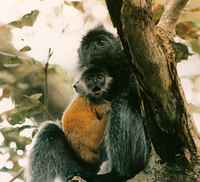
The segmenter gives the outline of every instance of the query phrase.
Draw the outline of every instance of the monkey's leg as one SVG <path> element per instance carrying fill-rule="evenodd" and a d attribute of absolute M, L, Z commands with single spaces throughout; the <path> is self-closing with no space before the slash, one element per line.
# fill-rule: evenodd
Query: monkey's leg
<path fill-rule="evenodd" d="M 77 156 L 75 156 L 74 152 L 71 147 L 67 141 L 63 132 L 60 126 L 52 122 L 48 122 L 42 126 L 38 132 L 35 139 L 33 147 L 30 153 L 28 166 L 26 170 L 27 178 L 27 182 L 53 182 L 57 178 L 61 180 L 62 182 L 66 182 L 67 180 L 72 178 L 80 173 L 84 173 L 85 169 L 87 171 L 89 170 L 88 166 L 81 161 Z"/>
<path fill-rule="evenodd" d="M 147 138 L 145 134 L 144 126 L 143 125 L 143 120 L 140 111 L 134 102 L 130 101 L 130 99 L 121 97 L 117 99 L 113 102 L 112 111 L 108 125 L 106 129 L 105 138 L 105 142 L 108 158 L 111 162 L 111 173 L 116 176 L 116 174 L 119 178 L 123 179 L 129 179 L 135 176 L 139 172 L 145 168 L 148 162 L 150 151 L 150 143 Z M 109 180 L 111 180 L 112 174 Z M 103 178 L 103 176 L 100 177 Z"/>

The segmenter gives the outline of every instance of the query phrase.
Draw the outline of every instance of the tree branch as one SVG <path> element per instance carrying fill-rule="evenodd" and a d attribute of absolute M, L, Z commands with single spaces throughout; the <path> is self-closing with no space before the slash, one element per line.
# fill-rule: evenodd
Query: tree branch
<path fill-rule="evenodd" d="M 186 0 L 176 1 L 176 5 L 172 0 L 170 3 L 160 23 L 159 28 L 156 28 L 152 21 L 151 0 L 123 0 L 116 0 L 116 5 L 109 0 L 107 2 L 109 12 L 115 11 L 117 14 L 112 13 L 111 18 L 122 22 L 120 23 L 122 24 L 114 22 L 114 25 L 120 30 L 122 43 L 124 47 L 128 46 L 131 54 L 131 65 L 134 69 L 133 72 L 139 84 L 139 87 L 144 105 L 143 112 L 145 120 L 145 124 L 150 135 L 157 154 L 161 157 L 163 161 L 179 163 L 183 165 L 193 167 L 200 162 L 200 138 L 185 98 L 176 70 L 175 53 L 172 47 L 172 39 L 165 35 L 167 31 L 173 33 L 173 29 L 182 9 L 187 2 Z M 169 20 L 164 19 L 172 16 L 169 14 L 174 12 L 172 11 L 176 11 L 174 17 Z M 170 29 L 165 30 L 165 26 L 170 26 Z M 171 3 L 171 7 L 176 10 L 169 9 Z M 119 12 L 120 6 L 122 4 L 122 8 Z M 164 22 L 169 24 L 162 23 Z"/>
<path fill-rule="evenodd" d="M 173 39 L 174 33 L 174 29 L 177 21 L 179 17 L 179 16 L 184 8 L 188 2 L 190 0 L 171 0 L 167 5 L 163 14 L 158 24 L 157 23 L 157 27 L 161 28 L 168 33 L 171 38 L 172 41 Z"/>
<path fill-rule="evenodd" d="M 17 57 L 21 59 L 22 60 L 35 64 L 41 68 L 42 69 L 43 69 L 43 65 L 39 62 L 33 59 L 34 58 L 29 58 L 18 55 L 13 54 L 0 51 L 0 55 L 6 56 L 14 58 Z"/>
<path fill-rule="evenodd" d="M 15 180 L 16 179 L 21 176 L 24 172 L 25 169 L 23 168 L 21 168 L 17 173 L 9 182 L 14 182 Z"/>
<path fill-rule="evenodd" d="M 44 120 L 48 120 L 48 73 L 49 61 L 53 53 L 51 49 L 52 48 L 49 48 L 48 57 L 45 65 L 43 71 L 44 69 L 44 75 L 45 73 L 44 78 L 44 103 L 45 109 L 44 116 Z"/>

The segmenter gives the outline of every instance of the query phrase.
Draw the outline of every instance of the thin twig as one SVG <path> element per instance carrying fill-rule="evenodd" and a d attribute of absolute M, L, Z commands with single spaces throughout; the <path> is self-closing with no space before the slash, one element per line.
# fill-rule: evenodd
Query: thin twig
<path fill-rule="evenodd" d="M 158 24 L 157 23 L 157 27 L 161 28 L 167 31 L 172 38 L 174 34 L 174 29 L 177 21 L 179 17 L 179 16 L 184 8 L 188 2 L 190 0 L 171 0 L 167 5 L 163 14 Z"/>
<path fill-rule="evenodd" d="M 8 53 L 0 51 L 0 55 L 11 57 L 15 58 L 16 57 L 20 58 L 20 59 L 28 62 L 33 63 L 37 65 L 41 68 L 43 69 L 43 65 L 39 62 L 35 60 L 32 58 L 28 58 L 18 55 Z"/>
<path fill-rule="evenodd" d="M 45 109 L 44 116 L 44 120 L 48 120 L 48 71 L 49 61 L 53 53 L 51 50 L 51 48 L 49 48 L 48 56 L 47 61 L 44 67 L 44 77 L 45 75 L 44 80 L 44 103 Z"/>
<path fill-rule="evenodd" d="M 62 30 L 60 38 L 61 37 L 62 37 L 69 25 L 68 23 Z"/>
<path fill-rule="evenodd" d="M 9 182 L 12 182 L 19 177 L 24 173 L 24 168 L 21 168 L 17 173 Z"/>

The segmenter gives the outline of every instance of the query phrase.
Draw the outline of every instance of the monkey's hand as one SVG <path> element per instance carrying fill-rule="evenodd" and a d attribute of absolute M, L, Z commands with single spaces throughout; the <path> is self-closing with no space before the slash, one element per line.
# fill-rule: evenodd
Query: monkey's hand
<path fill-rule="evenodd" d="M 111 109 L 111 106 L 109 102 L 105 102 L 105 103 L 97 105 L 95 105 L 92 107 L 96 110 L 95 111 L 101 119 L 105 116 L 107 111 Z"/>
<path fill-rule="evenodd" d="M 87 182 L 85 180 L 78 176 L 74 176 L 76 177 L 73 177 L 73 179 L 66 181 L 69 182 Z"/>
<path fill-rule="evenodd" d="M 109 117 L 111 113 L 111 109 L 108 109 L 105 114 L 105 115 L 109 115 Z"/>
<path fill-rule="evenodd" d="M 103 116 L 101 120 L 102 121 L 107 123 L 107 122 L 109 118 L 111 113 L 111 109 L 108 109 Z"/>

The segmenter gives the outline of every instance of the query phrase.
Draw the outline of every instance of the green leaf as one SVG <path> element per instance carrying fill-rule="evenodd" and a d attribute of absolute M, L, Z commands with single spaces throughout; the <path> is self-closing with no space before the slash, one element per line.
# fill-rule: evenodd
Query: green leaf
<path fill-rule="evenodd" d="M 176 33 L 180 38 L 188 40 L 194 40 L 198 39 L 198 38 L 200 35 L 200 27 L 196 24 L 193 22 L 187 21 L 183 21 L 185 22 L 182 22 L 176 25 L 176 29 L 175 27 Z"/>
<path fill-rule="evenodd" d="M 8 114 L 7 120 L 11 125 L 20 124 L 24 122 L 26 117 L 27 118 L 28 118 L 36 114 L 38 114 L 43 113 L 45 109 L 42 103 L 38 100 L 41 96 L 42 94 L 38 93 L 40 94 L 35 94 L 29 97 L 28 97 L 22 101 L 19 105 L 16 105 L 16 108 L 9 113 L 11 114 Z"/>
<path fill-rule="evenodd" d="M 27 46 L 23 47 L 23 48 L 18 51 L 20 52 L 26 52 L 31 50 L 31 47 Z"/>
<path fill-rule="evenodd" d="M 7 24 L 10 25 L 11 25 L 17 28 L 20 28 L 20 30 L 23 26 L 22 21 L 20 20 L 16 21 L 14 21 Z"/>
<path fill-rule="evenodd" d="M 181 43 L 174 43 L 173 46 L 174 50 L 175 48 L 176 56 L 176 60 L 177 62 L 181 62 L 183 60 L 187 60 L 189 55 L 191 55 L 189 52 L 188 47 L 185 45 Z"/>
<path fill-rule="evenodd" d="M 10 146 L 11 141 L 12 142 L 16 142 L 17 146 L 17 150 L 18 149 L 24 150 L 26 145 L 31 143 L 31 140 L 29 138 L 25 137 L 21 137 L 19 134 L 19 128 L 17 127 L 18 128 L 12 127 L 3 127 L 5 128 L 1 128 L 0 131 L 4 137 L 5 138 L 4 142 L 4 146 Z M 13 152 L 12 153 L 13 155 Z"/>
<path fill-rule="evenodd" d="M 42 103 L 38 99 L 43 95 L 40 93 L 36 94 L 34 94 L 28 97 L 21 102 L 19 106 L 17 106 L 17 108 L 21 113 L 24 117 L 28 117 L 32 116 L 36 114 L 43 113 L 44 111 L 44 107 Z"/>
<path fill-rule="evenodd" d="M 34 138 L 34 137 L 38 131 L 38 129 L 37 128 L 33 130 L 32 134 L 32 138 Z"/>
<path fill-rule="evenodd" d="M 164 5 L 156 3 L 154 3 L 152 7 L 153 18 L 152 16 L 153 20 L 153 21 L 156 25 L 157 24 L 161 17 L 164 11 Z"/>
<path fill-rule="evenodd" d="M 15 112 L 17 113 L 14 113 L 8 116 L 7 121 L 12 125 L 19 124 L 20 122 L 20 124 L 24 122 L 25 118 L 26 117 L 22 117 L 24 116 L 19 112 Z"/>
<path fill-rule="evenodd" d="M 39 10 L 33 10 L 35 11 L 31 11 L 31 13 L 24 15 L 21 20 L 22 20 L 23 27 L 24 26 L 33 26 L 33 25 L 37 18 L 39 13 Z"/>
<path fill-rule="evenodd" d="M 25 116 L 28 117 L 32 116 L 37 114 L 44 113 L 45 109 L 46 108 L 42 105 L 39 105 L 30 109 L 25 112 Z"/>
<path fill-rule="evenodd" d="M 23 62 L 20 58 L 16 56 L 17 57 L 12 58 L 12 57 L 7 60 L 4 64 L 5 67 L 15 67 L 21 65 Z"/>
<path fill-rule="evenodd" d="M 37 99 L 33 99 L 30 97 L 29 97 L 25 99 L 21 102 L 19 107 L 21 108 L 19 109 L 27 110 L 35 107 L 41 104 L 41 102 Z"/>
<path fill-rule="evenodd" d="M 39 10 L 33 10 L 35 11 L 31 11 L 31 13 L 26 14 L 19 20 L 13 21 L 7 24 L 10 25 L 11 25 L 17 28 L 21 28 L 20 29 L 25 26 L 33 26 L 33 25 L 35 22 L 38 16 L 39 12 Z"/>
<path fill-rule="evenodd" d="M 72 6 L 78 10 L 83 13 L 85 12 L 85 10 L 83 6 L 83 3 L 79 1 L 74 1 L 68 2 L 70 1 L 64 1 L 64 4 L 70 6 Z"/>
<path fill-rule="evenodd" d="M 33 127 L 30 125 L 24 125 L 22 126 L 14 128 L 19 132 L 23 131 L 24 129 L 28 129 Z"/>
<path fill-rule="evenodd" d="M 30 96 L 31 99 L 36 99 L 37 100 L 44 94 L 40 93 L 37 93 Z"/>

